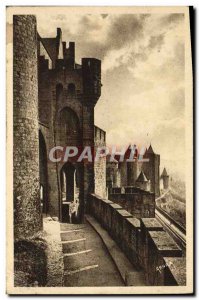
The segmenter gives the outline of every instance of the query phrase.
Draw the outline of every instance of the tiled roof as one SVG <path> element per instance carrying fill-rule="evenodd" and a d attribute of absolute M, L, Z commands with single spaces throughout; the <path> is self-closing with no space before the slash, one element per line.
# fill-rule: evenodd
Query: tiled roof
<path fill-rule="evenodd" d="M 57 39 L 55 38 L 41 38 L 42 43 L 44 47 L 48 53 L 50 57 L 53 61 L 55 61 L 57 53 Z"/>

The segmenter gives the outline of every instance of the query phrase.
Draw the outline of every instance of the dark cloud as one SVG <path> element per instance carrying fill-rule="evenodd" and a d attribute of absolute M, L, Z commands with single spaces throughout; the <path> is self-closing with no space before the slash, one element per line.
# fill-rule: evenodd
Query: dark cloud
<path fill-rule="evenodd" d="M 132 51 L 130 56 L 129 57 L 125 67 L 129 67 L 130 65 L 131 69 L 132 70 L 139 62 L 143 62 L 147 60 L 148 56 L 146 53 L 146 47 L 139 47 L 139 51 L 140 52 L 136 53 L 133 51 Z"/>
<path fill-rule="evenodd" d="M 107 15 L 106 18 L 110 18 L 110 25 L 107 33 L 106 34 L 106 38 L 100 41 L 93 41 L 90 37 L 89 39 L 90 33 L 94 30 L 101 30 L 101 24 L 92 20 L 88 15 L 82 17 L 79 22 L 79 30 L 75 35 L 69 34 L 67 38 L 72 38 L 73 40 L 77 40 L 79 44 L 83 46 L 84 56 L 92 56 L 94 55 L 100 59 L 103 59 L 108 52 L 112 50 L 120 49 L 125 46 L 133 43 L 133 42 L 142 38 L 145 21 L 149 15 L 145 14 L 141 15 L 127 14 L 123 15 L 119 15 L 113 16 Z"/>
<path fill-rule="evenodd" d="M 151 36 L 149 40 L 148 44 L 146 47 L 142 46 L 140 46 L 138 52 L 136 53 L 135 54 L 133 50 L 130 58 L 129 59 L 128 64 L 130 63 L 132 67 L 139 63 L 139 62 L 143 62 L 147 60 L 151 50 L 154 50 L 156 47 L 159 51 L 164 44 L 165 33 L 161 33 L 161 34 Z"/>
<path fill-rule="evenodd" d="M 164 26 L 167 25 L 172 25 L 174 23 L 182 22 L 184 19 L 184 14 L 180 13 L 173 13 L 162 17 L 160 23 L 162 23 L 160 24 Z"/>
<path fill-rule="evenodd" d="M 127 15 L 119 15 L 113 22 L 108 33 L 108 38 L 107 42 L 112 49 L 118 49 L 133 41 L 133 40 L 140 39 L 143 34 L 143 30 L 145 18 L 141 15 L 134 15 L 131 14 Z"/>
<path fill-rule="evenodd" d="M 136 52 L 132 51 L 127 62 L 126 63 L 126 67 L 131 66 L 131 68 L 135 67 L 139 62 L 143 62 L 147 61 L 148 57 L 150 54 L 151 50 L 157 49 L 159 52 L 164 43 L 165 33 L 161 33 L 161 34 L 151 36 L 151 38 L 150 38 L 147 46 L 140 45 L 138 51 Z"/>
<path fill-rule="evenodd" d="M 79 19 L 77 26 L 77 30 L 74 32 L 72 27 L 64 26 L 65 15 L 60 14 L 56 16 L 57 25 L 63 29 L 63 40 L 76 42 L 76 56 L 77 62 L 80 62 L 81 57 L 96 57 L 103 60 L 111 50 L 119 50 L 125 47 L 127 48 L 131 46 L 135 43 L 140 47 L 137 49 L 133 50 L 131 54 L 127 60 L 120 58 L 122 64 L 133 67 L 141 61 L 146 61 L 151 51 L 157 49 L 159 52 L 164 43 L 164 39 L 169 25 L 178 22 L 183 19 L 184 15 L 182 14 L 171 14 L 163 15 L 158 19 L 157 24 L 158 28 L 160 28 L 159 34 L 155 35 L 154 30 L 148 37 L 145 33 L 149 22 L 153 22 L 153 15 L 149 14 L 132 14 L 112 15 L 105 14 L 101 15 L 97 18 L 93 15 L 90 14 L 84 15 Z M 177 57 L 175 54 L 176 64 L 180 67 L 181 63 L 184 66 L 183 59 L 184 52 L 181 45 L 176 49 Z M 107 30 L 104 37 L 96 39 L 93 39 L 93 35 L 99 33 L 99 37 L 103 29 L 103 19 L 106 19 L 107 26 Z M 145 42 L 148 38 L 147 45 Z"/>
<path fill-rule="evenodd" d="M 80 27 L 81 27 L 81 31 L 84 31 L 85 29 L 85 33 L 88 31 L 99 30 L 101 29 L 101 25 L 97 22 L 95 22 L 92 18 L 92 16 L 90 19 L 89 15 L 84 15 L 86 16 L 83 16 L 79 23 Z"/>
<path fill-rule="evenodd" d="M 164 43 L 164 38 L 165 34 L 163 33 L 160 34 L 155 36 L 151 36 L 150 40 L 149 41 L 148 48 L 152 49 L 156 48 L 156 47 L 160 49 Z"/>

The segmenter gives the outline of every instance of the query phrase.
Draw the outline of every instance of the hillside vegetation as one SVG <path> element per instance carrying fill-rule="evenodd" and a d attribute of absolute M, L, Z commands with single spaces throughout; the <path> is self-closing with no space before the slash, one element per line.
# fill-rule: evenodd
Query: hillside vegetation
<path fill-rule="evenodd" d="M 164 210 L 177 222 L 185 227 L 186 227 L 186 207 L 185 188 L 185 184 L 179 180 L 171 180 L 169 190 L 161 190 L 161 195 L 163 196 L 156 200 L 156 205 L 163 209 Z"/>

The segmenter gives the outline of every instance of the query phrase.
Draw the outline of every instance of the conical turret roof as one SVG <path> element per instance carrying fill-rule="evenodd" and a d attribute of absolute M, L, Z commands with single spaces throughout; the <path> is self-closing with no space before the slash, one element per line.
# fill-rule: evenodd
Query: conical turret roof
<path fill-rule="evenodd" d="M 164 167 L 161 177 L 165 177 L 169 175 L 168 174 L 165 167 Z"/>
<path fill-rule="evenodd" d="M 147 154 L 154 154 L 154 151 L 151 145 L 151 143 L 149 147 L 147 150 Z"/>
<path fill-rule="evenodd" d="M 146 177 L 146 176 L 142 170 L 138 177 L 136 181 L 137 182 L 148 182 L 147 178 Z"/>

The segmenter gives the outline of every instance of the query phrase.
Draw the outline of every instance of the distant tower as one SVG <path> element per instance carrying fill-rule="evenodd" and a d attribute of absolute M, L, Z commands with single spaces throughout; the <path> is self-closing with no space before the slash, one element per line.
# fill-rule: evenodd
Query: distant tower
<path fill-rule="evenodd" d="M 150 191 L 154 193 L 157 198 L 160 194 L 159 179 L 159 171 L 160 159 L 160 155 L 156 154 L 153 149 L 151 145 L 150 145 L 144 156 L 144 158 L 148 159 L 149 161 L 144 162 L 142 166 L 142 169 L 146 175 L 146 176 L 150 181 Z"/>
<path fill-rule="evenodd" d="M 139 173 L 140 175 L 140 164 L 138 161 L 138 151 L 135 144 L 134 146 L 130 145 L 129 145 L 129 146 L 126 151 L 124 157 L 124 161 L 119 163 L 119 168 L 121 172 L 121 186 L 135 186 L 136 178 L 137 180 Z M 134 147 L 134 158 L 130 156 L 133 154 L 133 152 L 131 152 L 133 149 Z M 132 161 L 129 161 L 129 159 L 132 159 Z"/>
<path fill-rule="evenodd" d="M 107 155 L 106 158 L 106 184 L 108 188 L 115 187 L 119 187 L 120 185 L 120 170 L 118 168 L 118 161 L 115 159 L 114 158 L 111 162 L 110 159 L 110 155 Z"/>
<path fill-rule="evenodd" d="M 161 178 L 163 181 L 163 187 L 164 189 L 168 189 L 169 187 L 169 176 L 166 170 L 166 168 L 164 168 L 162 174 L 161 173 Z"/>
<path fill-rule="evenodd" d="M 134 148 L 134 160 L 129 162 L 128 160 L 127 163 L 127 186 L 135 186 L 136 179 L 137 179 L 139 174 L 140 174 L 139 170 L 138 157 L 138 151 L 136 145 L 132 146 L 133 145 L 130 145 L 127 150 L 125 155 L 126 159 L 129 159 L 131 154 L 132 149 Z"/>
<path fill-rule="evenodd" d="M 149 191 L 150 187 L 150 183 L 148 179 L 147 180 L 146 176 L 142 170 L 138 177 L 136 181 L 136 186 L 146 191 Z"/>

